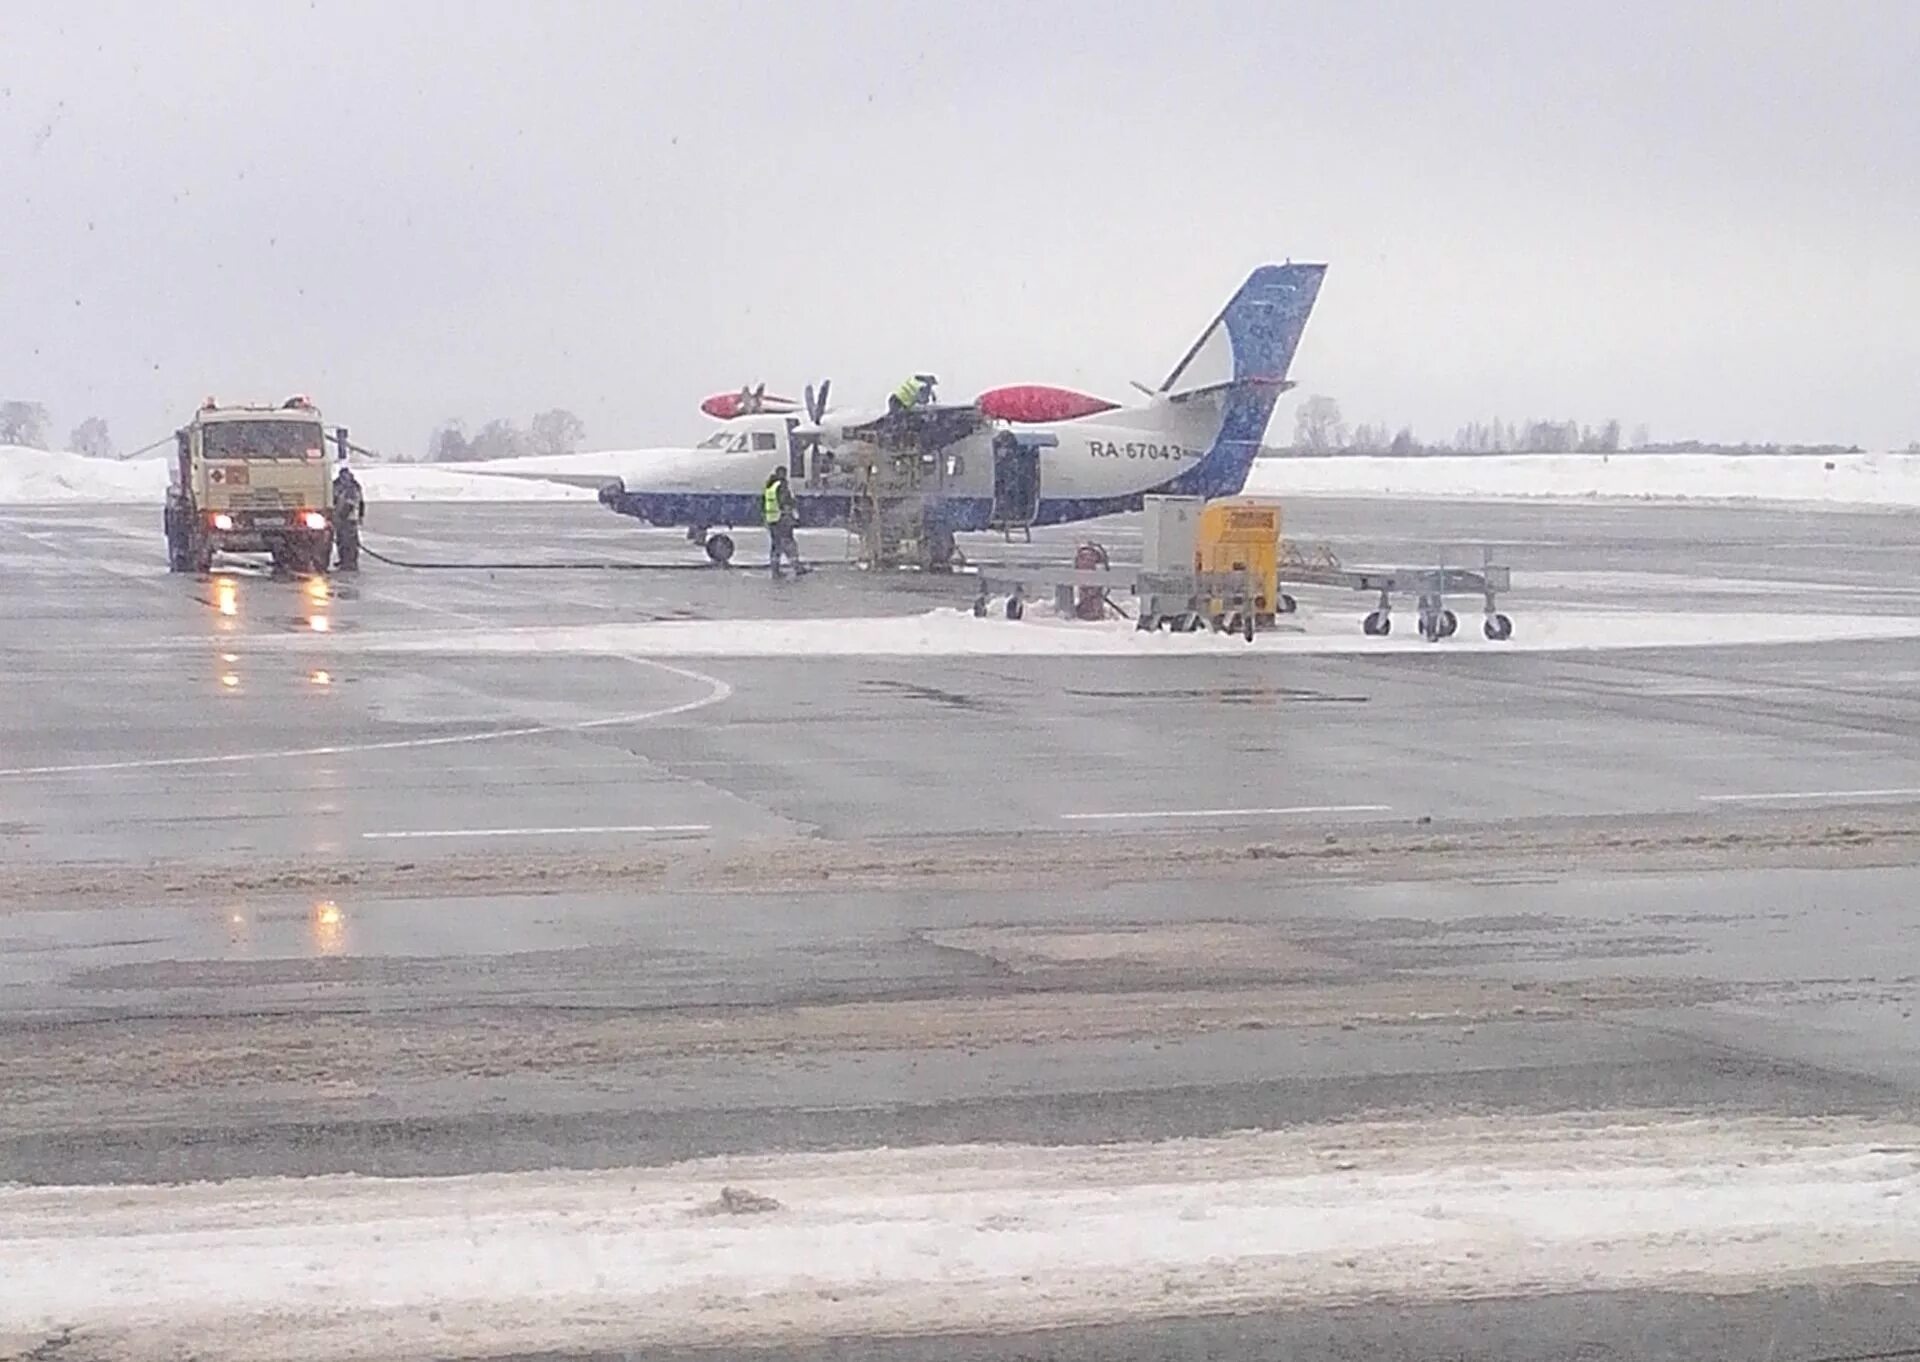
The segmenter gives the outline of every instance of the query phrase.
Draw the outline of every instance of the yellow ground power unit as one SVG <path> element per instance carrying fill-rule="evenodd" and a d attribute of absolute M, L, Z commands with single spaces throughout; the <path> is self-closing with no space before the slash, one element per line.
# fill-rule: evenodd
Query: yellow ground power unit
<path fill-rule="evenodd" d="M 1253 577 L 1256 621 L 1262 625 L 1272 625 L 1280 597 L 1279 566 L 1282 523 L 1281 503 L 1273 498 L 1238 496 L 1209 501 L 1201 512 L 1194 547 L 1194 570 L 1201 573 L 1247 573 Z M 1214 614 L 1223 608 L 1216 603 Z"/>

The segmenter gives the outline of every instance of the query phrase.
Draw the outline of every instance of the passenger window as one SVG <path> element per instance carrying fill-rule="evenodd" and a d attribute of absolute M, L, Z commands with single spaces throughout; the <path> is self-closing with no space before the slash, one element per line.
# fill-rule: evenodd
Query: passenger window
<path fill-rule="evenodd" d="M 778 448 L 775 435 L 770 432 L 755 432 L 752 437 L 754 451 L 772 451 Z"/>

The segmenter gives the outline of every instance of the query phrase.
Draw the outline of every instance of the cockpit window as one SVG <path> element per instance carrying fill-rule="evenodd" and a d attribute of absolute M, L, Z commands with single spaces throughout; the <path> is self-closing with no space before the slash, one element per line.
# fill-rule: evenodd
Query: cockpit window
<path fill-rule="evenodd" d="M 713 434 L 700 442 L 696 447 L 700 449 L 720 449 L 725 448 L 732 437 L 731 432 L 721 431 Z"/>

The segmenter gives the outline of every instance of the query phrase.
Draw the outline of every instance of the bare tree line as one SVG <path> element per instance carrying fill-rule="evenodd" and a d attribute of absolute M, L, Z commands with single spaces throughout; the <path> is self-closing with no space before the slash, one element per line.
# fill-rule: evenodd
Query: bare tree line
<path fill-rule="evenodd" d="M 9 445 L 44 450 L 50 448 L 50 415 L 45 405 L 37 402 L 16 400 L 0 400 L 0 446 Z M 116 453 L 107 422 L 97 415 L 82 420 L 69 434 L 65 448 L 90 457 L 111 458 Z"/>
<path fill-rule="evenodd" d="M 585 426 L 578 416 L 569 410 L 553 408 L 534 415 L 524 430 L 505 418 L 491 419 L 469 436 L 465 422 L 457 418 L 444 421 L 431 435 L 425 457 L 430 462 L 451 462 L 498 459 L 526 455 L 557 455 L 575 452 L 585 437 Z"/>
<path fill-rule="evenodd" d="M 1338 402 L 1325 394 L 1306 397 L 1296 409 L 1293 441 L 1285 452 L 1312 455 L 1355 454 L 1387 455 L 1537 453 L 1550 454 L 1635 452 L 1640 453 L 1825 454 L 1862 452 L 1857 445 L 1825 444 L 1729 443 L 1695 440 L 1654 442 L 1647 426 L 1640 423 L 1624 441 L 1620 420 L 1610 417 L 1595 427 L 1574 420 L 1474 421 L 1460 427 L 1450 440 L 1423 439 L 1408 426 L 1366 423 L 1347 425 Z M 1920 440 L 1906 452 L 1920 453 Z"/>

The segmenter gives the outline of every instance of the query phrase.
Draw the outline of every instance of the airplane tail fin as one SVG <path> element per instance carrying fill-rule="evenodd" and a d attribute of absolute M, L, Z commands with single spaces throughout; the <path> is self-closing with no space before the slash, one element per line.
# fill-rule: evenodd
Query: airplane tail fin
<path fill-rule="evenodd" d="M 1175 403 L 1216 396 L 1223 401 L 1221 428 L 1208 454 L 1160 490 L 1174 494 L 1212 497 L 1239 493 L 1256 456 L 1279 395 L 1292 386 L 1287 375 L 1327 267 L 1323 264 L 1290 264 L 1258 267 L 1169 374 L 1158 393 Z"/>
<path fill-rule="evenodd" d="M 1255 270 L 1163 382 L 1159 391 L 1171 397 L 1224 388 L 1234 383 L 1286 384 L 1288 371 L 1327 267 L 1321 264 L 1266 265 Z"/>

